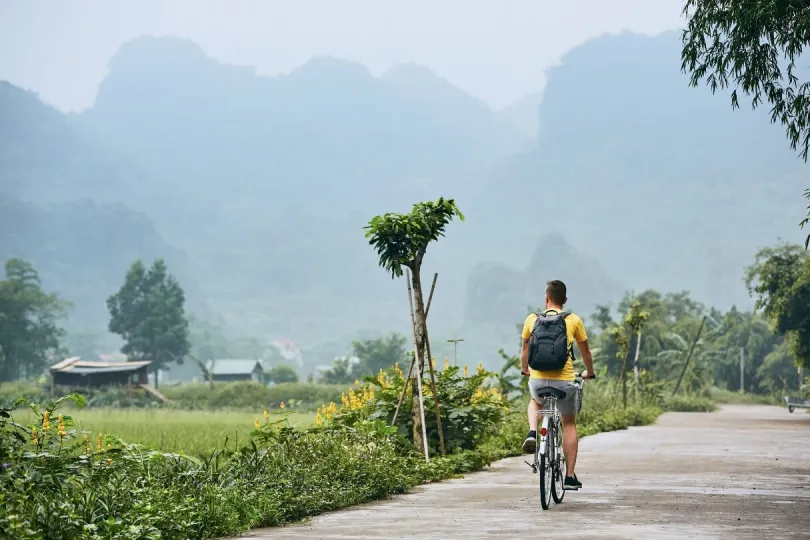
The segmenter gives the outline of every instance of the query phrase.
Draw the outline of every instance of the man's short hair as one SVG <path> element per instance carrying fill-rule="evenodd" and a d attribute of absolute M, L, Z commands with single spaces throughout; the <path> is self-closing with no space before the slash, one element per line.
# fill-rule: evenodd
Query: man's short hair
<path fill-rule="evenodd" d="M 567 301 L 567 289 L 565 284 L 559 280 L 551 280 L 547 282 L 546 293 L 550 301 L 555 304 L 562 306 Z"/>

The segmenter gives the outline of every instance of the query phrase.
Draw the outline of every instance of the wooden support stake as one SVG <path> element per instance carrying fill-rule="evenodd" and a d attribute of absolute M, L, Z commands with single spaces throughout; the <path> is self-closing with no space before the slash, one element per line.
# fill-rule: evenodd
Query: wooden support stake
<path fill-rule="evenodd" d="M 440 413 L 440 406 L 438 393 L 436 383 L 433 361 L 431 353 L 428 335 L 426 329 L 425 334 L 425 341 L 431 379 L 431 387 L 434 398 L 434 408 L 439 436 L 440 449 L 442 456 L 446 456 L 446 452 Z"/>
<path fill-rule="evenodd" d="M 415 354 L 411 360 L 405 380 L 402 392 L 401 392 L 395 411 L 391 424 L 391 426 L 397 425 L 396 424 L 401 405 L 403 401 L 406 394 L 413 369 L 414 364 L 416 360 Z"/>
<path fill-rule="evenodd" d="M 680 387 L 683 377 L 687 370 L 689 362 L 691 358 L 697 343 L 701 334 L 706 320 L 705 314 L 702 319 L 701 324 L 695 337 L 691 347 L 684 363 L 683 369 L 680 375 L 675 388 L 673 391 L 672 396 L 674 397 Z"/>

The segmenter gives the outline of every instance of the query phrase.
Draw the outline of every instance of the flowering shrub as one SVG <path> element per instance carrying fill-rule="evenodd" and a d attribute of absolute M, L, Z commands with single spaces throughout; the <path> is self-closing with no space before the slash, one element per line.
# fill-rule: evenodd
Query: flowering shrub
<path fill-rule="evenodd" d="M 475 373 L 470 374 L 467 365 L 461 370 L 457 367 L 451 367 L 445 362 L 444 368 L 436 373 L 436 381 L 446 448 L 448 452 L 473 449 L 488 435 L 496 430 L 508 412 L 508 404 L 497 386 L 487 387 L 486 382 L 496 377 L 479 365 Z M 377 376 L 364 378 L 366 383 L 357 391 L 352 389 L 342 395 L 340 407 L 333 403 L 322 405 L 317 414 L 316 423 L 320 425 L 335 425 L 356 426 L 369 421 L 380 421 L 390 424 L 405 382 L 404 375 L 397 363 L 389 372 L 380 371 Z M 438 431 L 434 410 L 434 399 L 428 374 L 422 382 L 425 411 L 425 425 L 430 449 L 434 453 L 438 451 L 439 442 Z M 414 406 L 413 392 L 409 391 L 401 407 L 397 423 L 398 433 L 403 440 L 413 441 L 413 417 L 410 413 Z"/>

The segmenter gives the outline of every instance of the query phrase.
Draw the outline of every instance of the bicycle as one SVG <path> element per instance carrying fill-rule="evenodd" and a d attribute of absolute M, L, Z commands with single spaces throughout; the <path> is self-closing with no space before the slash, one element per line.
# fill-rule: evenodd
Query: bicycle
<path fill-rule="evenodd" d="M 543 399 L 543 407 L 538 413 L 542 418 L 542 423 L 539 432 L 540 438 L 534 454 L 534 462 L 529 464 L 535 474 L 540 470 L 539 481 L 539 486 L 541 505 L 544 510 L 549 510 L 552 500 L 557 504 L 562 503 L 565 495 L 565 488 L 564 484 L 566 469 L 566 464 L 562 445 L 563 441 L 561 418 L 556 406 L 557 400 L 565 397 L 565 392 L 552 387 L 546 387 L 539 390 L 536 395 Z M 578 413 L 581 408 L 584 379 L 581 374 L 577 374 L 574 383 L 577 387 L 577 401 L 576 412 Z M 587 378 L 595 379 L 595 375 Z"/>

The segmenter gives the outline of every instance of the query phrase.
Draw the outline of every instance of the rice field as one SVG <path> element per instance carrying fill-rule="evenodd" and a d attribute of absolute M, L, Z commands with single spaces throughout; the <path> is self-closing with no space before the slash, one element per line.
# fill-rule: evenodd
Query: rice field
<path fill-rule="evenodd" d="M 159 408 L 151 409 L 135 409 L 98 408 L 63 411 L 74 419 L 77 430 L 116 435 L 126 442 L 144 444 L 156 449 L 204 457 L 224 448 L 235 449 L 247 442 L 256 418 L 264 423 L 263 411 L 194 411 Z M 302 428 L 311 427 L 315 422 L 315 413 L 306 413 L 286 411 L 283 416 L 280 410 L 269 411 L 271 422 L 286 417 L 290 424 Z M 17 421 L 28 425 L 35 420 L 32 411 L 17 411 L 14 416 Z"/>

